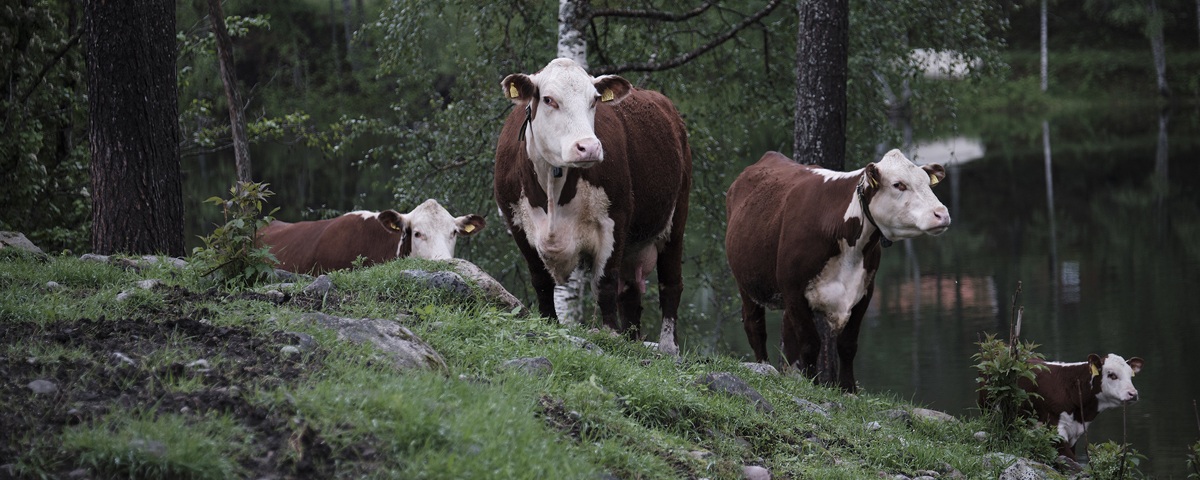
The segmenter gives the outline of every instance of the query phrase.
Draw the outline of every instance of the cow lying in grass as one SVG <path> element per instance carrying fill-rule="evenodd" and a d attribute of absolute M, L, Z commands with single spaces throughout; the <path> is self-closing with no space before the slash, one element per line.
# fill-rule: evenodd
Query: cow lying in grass
<path fill-rule="evenodd" d="M 1132 377 L 1144 367 L 1144 360 L 1135 356 L 1127 360 L 1115 354 L 1102 357 L 1091 353 L 1086 362 L 1070 363 L 1031 361 L 1047 368 L 1036 370 L 1035 383 L 1023 378 L 1017 385 L 1029 393 L 1039 395 L 1031 398 L 1032 412 L 1041 424 L 1052 426 L 1063 440 L 1058 446 L 1059 454 L 1075 460 L 1074 446 L 1100 411 L 1134 403 L 1138 400 L 1138 392 L 1132 383 Z M 980 401 L 981 406 L 988 407 L 982 391 Z"/>
<path fill-rule="evenodd" d="M 431 198 L 406 215 L 389 209 L 382 212 L 354 211 L 333 219 L 292 223 L 274 221 L 260 232 L 260 243 L 271 246 L 270 252 L 280 261 L 278 268 L 299 273 L 320 273 L 333 270 L 350 268 L 358 257 L 364 257 L 364 266 L 409 256 L 433 260 L 452 259 L 457 237 L 474 235 L 486 226 L 486 221 L 478 215 L 455 217 Z"/>

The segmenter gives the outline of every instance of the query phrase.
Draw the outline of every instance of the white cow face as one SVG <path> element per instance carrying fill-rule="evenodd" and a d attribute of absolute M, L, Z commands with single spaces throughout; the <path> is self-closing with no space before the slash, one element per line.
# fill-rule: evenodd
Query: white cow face
<path fill-rule="evenodd" d="M 632 89 L 629 82 L 618 76 L 603 76 L 594 78 L 570 59 L 560 58 L 550 62 L 545 68 L 533 75 L 515 74 L 507 76 L 502 82 L 504 92 L 521 110 L 530 105 L 532 113 L 531 123 L 525 128 L 526 148 L 532 160 L 545 162 L 554 167 L 588 168 L 603 160 L 603 148 L 594 131 L 594 122 L 597 105 L 602 102 L 618 102 L 628 96 Z"/>
<path fill-rule="evenodd" d="M 1144 362 L 1141 358 L 1135 357 L 1126 360 L 1115 354 L 1110 354 L 1106 357 L 1102 358 L 1092 353 L 1088 358 L 1093 374 L 1101 376 L 1101 391 L 1098 395 L 1099 410 L 1115 407 L 1124 403 L 1129 404 L 1138 401 L 1138 392 L 1132 383 L 1132 377 L 1142 369 Z"/>
<path fill-rule="evenodd" d="M 429 199 L 407 214 L 399 214 L 399 222 L 411 237 L 411 256 L 432 260 L 444 260 L 453 258 L 456 241 L 459 236 L 470 236 L 476 234 L 486 226 L 486 222 L 482 217 L 473 214 L 455 218 L 435 200 Z"/>
<path fill-rule="evenodd" d="M 944 178 L 944 168 L 940 165 L 932 163 L 919 168 L 909 160 L 898 150 L 891 150 L 877 163 L 868 164 L 865 170 L 869 185 L 876 188 L 876 192 L 870 201 L 869 208 L 876 223 L 886 237 L 892 240 L 912 238 L 924 235 L 939 235 L 947 230 L 951 223 L 948 211 L 930 189 Z"/>

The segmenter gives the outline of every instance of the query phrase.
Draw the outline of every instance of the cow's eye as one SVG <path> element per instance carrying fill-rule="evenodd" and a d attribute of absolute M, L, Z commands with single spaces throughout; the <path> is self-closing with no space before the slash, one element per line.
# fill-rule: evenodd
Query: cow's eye
<path fill-rule="evenodd" d="M 901 191 L 905 191 L 907 188 L 905 184 L 901 182 L 894 182 L 893 187 Z"/>
<path fill-rule="evenodd" d="M 549 106 L 555 108 L 557 108 L 557 103 L 552 97 L 546 96 L 543 99 L 544 103 Z"/>
<path fill-rule="evenodd" d="M 1115 380 L 1117 379 L 1117 375 L 1115 373 L 1111 372 L 1109 372 L 1108 377 L 1113 380 Z"/>
<path fill-rule="evenodd" d="M 600 102 L 602 97 L 600 95 L 596 95 L 593 100 L 592 105 L 592 107 L 594 107 Z"/>
<path fill-rule="evenodd" d="M 421 238 L 422 236 L 421 232 L 414 232 L 413 235 L 416 238 Z"/>

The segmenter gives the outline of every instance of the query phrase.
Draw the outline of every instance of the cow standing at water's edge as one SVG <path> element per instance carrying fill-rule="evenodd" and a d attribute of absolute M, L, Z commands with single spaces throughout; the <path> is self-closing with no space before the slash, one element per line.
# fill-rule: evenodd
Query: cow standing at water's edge
<path fill-rule="evenodd" d="M 856 390 L 853 368 L 860 323 L 871 298 L 882 245 L 894 240 L 941 234 L 951 225 L 948 211 L 933 194 L 930 187 L 944 178 L 944 169 L 936 163 L 918 167 L 894 149 L 877 162 L 851 172 L 839 172 L 799 164 L 776 152 L 769 152 L 738 176 L 727 192 L 726 255 L 742 299 L 743 323 L 757 362 L 769 362 L 766 346 L 765 308 L 783 309 L 782 346 L 785 362 L 824 384 L 837 384 L 848 393 Z"/>
<path fill-rule="evenodd" d="M 591 267 L 593 287 L 604 325 L 634 337 L 640 334 L 641 296 L 645 290 L 644 279 L 657 267 L 663 323 L 659 347 L 670 354 L 676 351 L 675 323 L 682 290 L 682 253 L 691 178 L 691 153 L 684 124 L 670 100 L 656 92 L 634 88 L 621 76 L 592 77 L 570 59 L 556 59 L 534 75 L 514 74 L 502 80 L 503 93 L 517 105 L 501 131 L 496 151 L 495 197 L 500 210 L 528 264 L 541 315 L 554 320 L 553 287 L 564 282 L 581 263 Z"/>

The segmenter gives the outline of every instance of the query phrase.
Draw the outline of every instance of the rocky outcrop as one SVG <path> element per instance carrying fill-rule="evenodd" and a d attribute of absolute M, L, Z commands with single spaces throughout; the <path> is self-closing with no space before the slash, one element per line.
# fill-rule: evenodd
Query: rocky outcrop
<path fill-rule="evenodd" d="M 497 281 L 477 266 L 468 261 L 460 259 L 451 259 L 450 261 L 454 266 L 455 271 L 464 278 L 474 282 L 488 299 L 498 304 L 503 308 L 510 310 L 520 307 L 522 316 L 529 314 L 529 310 L 514 296 L 510 293 Z"/>
<path fill-rule="evenodd" d="M 339 340 L 348 340 L 357 344 L 372 344 L 381 350 L 390 357 L 395 368 L 402 371 L 419 368 L 447 371 L 447 367 L 443 358 L 423 340 L 405 327 L 392 320 L 364 318 L 360 319 L 337 317 L 314 312 L 305 314 L 300 317 L 300 321 L 336 331 Z"/>
<path fill-rule="evenodd" d="M 44 252 L 25 237 L 21 232 L 0 231 L 0 248 L 16 248 L 26 250 L 36 254 L 44 254 Z"/>

